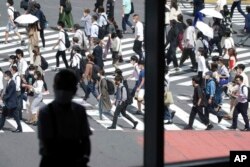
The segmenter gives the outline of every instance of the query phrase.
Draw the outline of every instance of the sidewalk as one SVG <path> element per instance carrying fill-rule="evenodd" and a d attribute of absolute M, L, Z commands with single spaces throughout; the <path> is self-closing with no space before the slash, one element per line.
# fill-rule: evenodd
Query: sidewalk
<path fill-rule="evenodd" d="M 215 3 L 218 1 L 216 0 L 205 0 L 205 3 Z M 245 4 L 250 4 L 250 1 L 248 0 L 242 0 L 242 2 L 240 3 Z M 232 4 L 233 0 L 227 0 L 228 5 L 229 4 Z"/>

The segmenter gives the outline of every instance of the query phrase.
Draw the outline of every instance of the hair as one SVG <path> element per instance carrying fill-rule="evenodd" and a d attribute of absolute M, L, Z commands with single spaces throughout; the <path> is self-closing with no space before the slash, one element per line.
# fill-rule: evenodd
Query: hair
<path fill-rule="evenodd" d="M 108 20 L 109 21 L 114 25 L 115 29 L 118 29 L 118 26 L 114 18 L 115 17 L 109 17 Z"/>
<path fill-rule="evenodd" d="M 236 75 L 235 77 L 235 81 L 236 79 L 240 79 L 241 82 L 243 82 L 243 76 L 239 75 Z"/>
<path fill-rule="evenodd" d="M 197 39 L 202 38 L 202 40 L 204 36 L 202 32 L 200 31 L 198 31 L 197 35 Z"/>
<path fill-rule="evenodd" d="M 178 16 L 177 14 L 177 19 L 179 22 L 183 22 L 183 16 L 184 15 L 180 14 Z"/>
<path fill-rule="evenodd" d="M 77 37 L 73 37 L 73 42 L 78 43 L 79 42 L 79 38 Z"/>
<path fill-rule="evenodd" d="M 73 48 L 73 50 L 77 52 L 78 53 L 82 52 L 81 51 L 81 50 L 80 46 L 76 45 L 74 45 Z"/>
<path fill-rule="evenodd" d="M 211 71 L 214 72 L 218 70 L 218 64 L 216 63 L 211 63 Z"/>
<path fill-rule="evenodd" d="M 122 76 L 118 75 L 116 76 L 115 76 L 114 80 L 117 81 L 122 82 L 123 79 Z"/>
<path fill-rule="evenodd" d="M 172 8 L 172 7 L 176 9 L 177 11 L 178 9 L 177 1 L 173 0 L 171 2 L 171 6 L 170 4 L 171 8 Z"/>
<path fill-rule="evenodd" d="M 226 30 L 225 33 L 224 37 L 225 36 L 226 37 L 230 37 L 231 35 L 231 31 Z"/>
<path fill-rule="evenodd" d="M 21 55 L 21 57 L 25 57 L 24 56 L 23 50 L 19 49 L 16 49 L 15 53 L 19 55 Z"/>
<path fill-rule="evenodd" d="M 237 67 L 238 68 L 242 70 L 243 72 L 245 69 L 245 65 L 243 64 L 238 64 Z"/>
<path fill-rule="evenodd" d="M 200 80 L 201 79 L 197 76 L 193 76 L 195 77 L 192 77 L 192 81 L 193 81 L 197 84 L 199 84 Z"/>
<path fill-rule="evenodd" d="M 102 69 L 101 68 L 98 72 L 100 75 L 105 76 L 105 71 Z"/>
<path fill-rule="evenodd" d="M 35 8 L 40 9 L 41 8 L 40 4 L 36 2 L 34 5 Z"/>
<path fill-rule="evenodd" d="M 96 21 L 97 21 L 98 17 L 96 15 L 92 15 L 92 19 Z"/>
<path fill-rule="evenodd" d="M 117 37 L 117 35 L 114 31 L 111 35 L 112 40 L 113 39 Z"/>
<path fill-rule="evenodd" d="M 89 10 L 88 8 L 83 10 L 84 12 L 85 13 L 89 14 L 90 13 L 90 9 Z"/>
<path fill-rule="evenodd" d="M 189 26 L 192 26 L 193 22 L 193 20 L 191 19 L 187 19 L 186 22 Z"/>
<path fill-rule="evenodd" d="M 139 14 L 134 14 L 133 17 L 139 17 Z"/>
<path fill-rule="evenodd" d="M 122 70 L 118 69 L 116 69 L 115 72 L 115 74 L 122 76 Z"/>
<path fill-rule="evenodd" d="M 12 78 L 12 74 L 11 71 L 8 70 L 3 73 L 8 76 L 10 78 Z"/>
<path fill-rule="evenodd" d="M 13 60 L 13 64 L 17 64 L 18 63 L 17 60 L 18 62 L 17 57 L 18 56 L 12 55 L 8 57 L 10 58 L 9 59 Z"/>
<path fill-rule="evenodd" d="M 77 84 L 78 82 L 77 77 L 74 71 L 69 69 L 64 69 L 62 70 L 56 74 L 54 78 L 54 82 L 53 86 L 54 90 L 65 90 L 74 91 L 74 94 L 77 90 Z"/>
<path fill-rule="evenodd" d="M 11 5 L 9 6 L 13 6 L 14 5 L 14 1 L 12 0 L 7 0 L 7 2 Z"/>
<path fill-rule="evenodd" d="M 226 16 L 230 14 L 230 12 L 227 5 L 224 5 L 223 8 L 224 16 Z"/>
<path fill-rule="evenodd" d="M 236 61 L 237 61 L 237 53 L 235 49 L 233 48 L 229 48 L 228 51 L 228 55 L 231 56 L 229 57 L 234 56 Z"/>
<path fill-rule="evenodd" d="M 246 9 L 247 13 L 250 13 L 250 6 L 246 6 Z"/>
<path fill-rule="evenodd" d="M 79 24 L 75 24 L 74 23 L 73 28 L 76 30 L 80 29 L 80 25 Z"/>
<path fill-rule="evenodd" d="M 15 72 L 19 71 L 18 70 L 17 66 L 11 66 L 11 69 Z"/>
<path fill-rule="evenodd" d="M 93 41 L 93 43 L 98 45 L 98 43 L 99 45 L 101 40 L 98 38 L 94 38 Z"/>
<path fill-rule="evenodd" d="M 37 75 L 37 79 L 35 80 L 42 80 L 43 76 L 42 78 L 42 75 L 40 71 L 35 71 L 34 75 Z"/>
<path fill-rule="evenodd" d="M 87 59 L 91 60 L 89 61 L 94 61 L 94 56 L 92 54 L 88 54 Z"/>
<path fill-rule="evenodd" d="M 57 25 L 62 27 L 63 29 L 65 26 L 65 25 L 63 21 L 59 21 L 58 20 Z"/>
<path fill-rule="evenodd" d="M 28 68 L 28 70 L 35 70 L 35 67 L 32 63 Z"/>
<path fill-rule="evenodd" d="M 221 20 L 217 18 L 213 18 L 214 21 L 213 26 L 218 25 L 220 25 L 220 22 Z"/>
<path fill-rule="evenodd" d="M 135 61 L 137 64 L 139 60 L 137 56 L 133 55 L 134 56 L 131 56 L 130 60 L 133 61 Z"/>
<path fill-rule="evenodd" d="M 103 6 L 99 6 L 98 9 L 98 13 L 104 13 L 105 11 L 104 7 Z"/>
<path fill-rule="evenodd" d="M 145 61 L 142 60 L 138 62 L 139 65 L 143 65 L 144 66 L 145 65 Z"/>

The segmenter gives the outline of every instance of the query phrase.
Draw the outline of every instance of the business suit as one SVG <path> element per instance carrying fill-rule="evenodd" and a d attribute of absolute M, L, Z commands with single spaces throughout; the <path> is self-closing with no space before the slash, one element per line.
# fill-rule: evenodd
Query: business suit
<path fill-rule="evenodd" d="M 6 117 L 6 115 L 7 117 L 9 112 L 13 117 L 17 124 L 17 129 L 21 131 L 22 131 L 22 129 L 21 125 L 18 111 L 16 110 L 17 106 L 17 101 L 16 86 L 15 82 L 11 79 L 12 80 L 8 81 L 8 84 L 7 84 L 5 93 L 3 97 L 3 101 L 5 105 L 3 109 L 3 112 L 2 117 L 0 123 L 0 129 L 2 129 L 5 123 Z"/>
<path fill-rule="evenodd" d="M 102 58 L 103 52 L 102 47 L 99 45 L 97 45 L 93 50 L 93 55 L 95 59 L 94 58 L 94 63 L 100 67 L 102 70 L 104 66 L 104 64 Z"/>

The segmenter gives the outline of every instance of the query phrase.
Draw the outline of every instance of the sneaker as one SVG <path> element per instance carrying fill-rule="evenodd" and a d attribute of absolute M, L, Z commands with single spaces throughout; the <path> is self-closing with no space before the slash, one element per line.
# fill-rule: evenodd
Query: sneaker
<path fill-rule="evenodd" d="M 108 127 L 106 128 L 108 129 L 116 129 L 116 127 L 112 126 Z"/>
<path fill-rule="evenodd" d="M 25 46 L 25 41 L 23 40 L 21 40 L 21 46 Z"/>
<path fill-rule="evenodd" d="M 49 95 L 51 93 L 49 91 L 45 91 L 44 90 L 43 95 Z"/>
<path fill-rule="evenodd" d="M 214 126 L 210 123 L 205 130 L 211 130 Z"/>
<path fill-rule="evenodd" d="M 231 126 L 230 127 L 226 127 L 231 130 L 236 130 L 236 128 Z"/>
<path fill-rule="evenodd" d="M 136 129 L 136 127 L 138 123 L 136 120 L 134 123 L 134 125 L 132 129 Z"/>
<path fill-rule="evenodd" d="M 229 96 L 223 96 L 224 101 L 225 100 L 229 100 L 230 99 Z"/>
<path fill-rule="evenodd" d="M 250 131 L 250 128 L 243 128 L 245 129 L 241 129 L 241 131 Z"/>
<path fill-rule="evenodd" d="M 184 130 L 193 130 L 193 127 L 192 127 L 188 125 L 184 127 Z"/>
<path fill-rule="evenodd" d="M 173 124 L 173 121 L 169 120 L 164 120 L 164 124 Z"/>

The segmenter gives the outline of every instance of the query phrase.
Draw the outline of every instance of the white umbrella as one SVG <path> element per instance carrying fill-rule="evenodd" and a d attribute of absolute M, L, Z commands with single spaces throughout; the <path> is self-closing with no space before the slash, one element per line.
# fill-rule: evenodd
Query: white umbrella
<path fill-rule="evenodd" d="M 200 11 L 200 12 L 206 15 L 207 16 L 215 17 L 216 18 L 223 19 L 223 18 L 222 14 L 214 9 L 210 8 L 205 8 Z"/>
<path fill-rule="evenodd" d="M 37 20 L 38 22 L 38 18 L 37 17 L 30 14 L 24 14 L 20 16 L 15 19 L 15 23 L 16 22 L 20 24 L 31 24 L 36 22 Z"/>
<path fill-rule="evenodd" d="M 210 38 L 213 38 L 214 34 L 213 29 L 208 25 L 203 22 L 199 21 L 197 21 L 196 26 L 196 28 L 200 30 L 203 34 L 204 35 Z"/>

